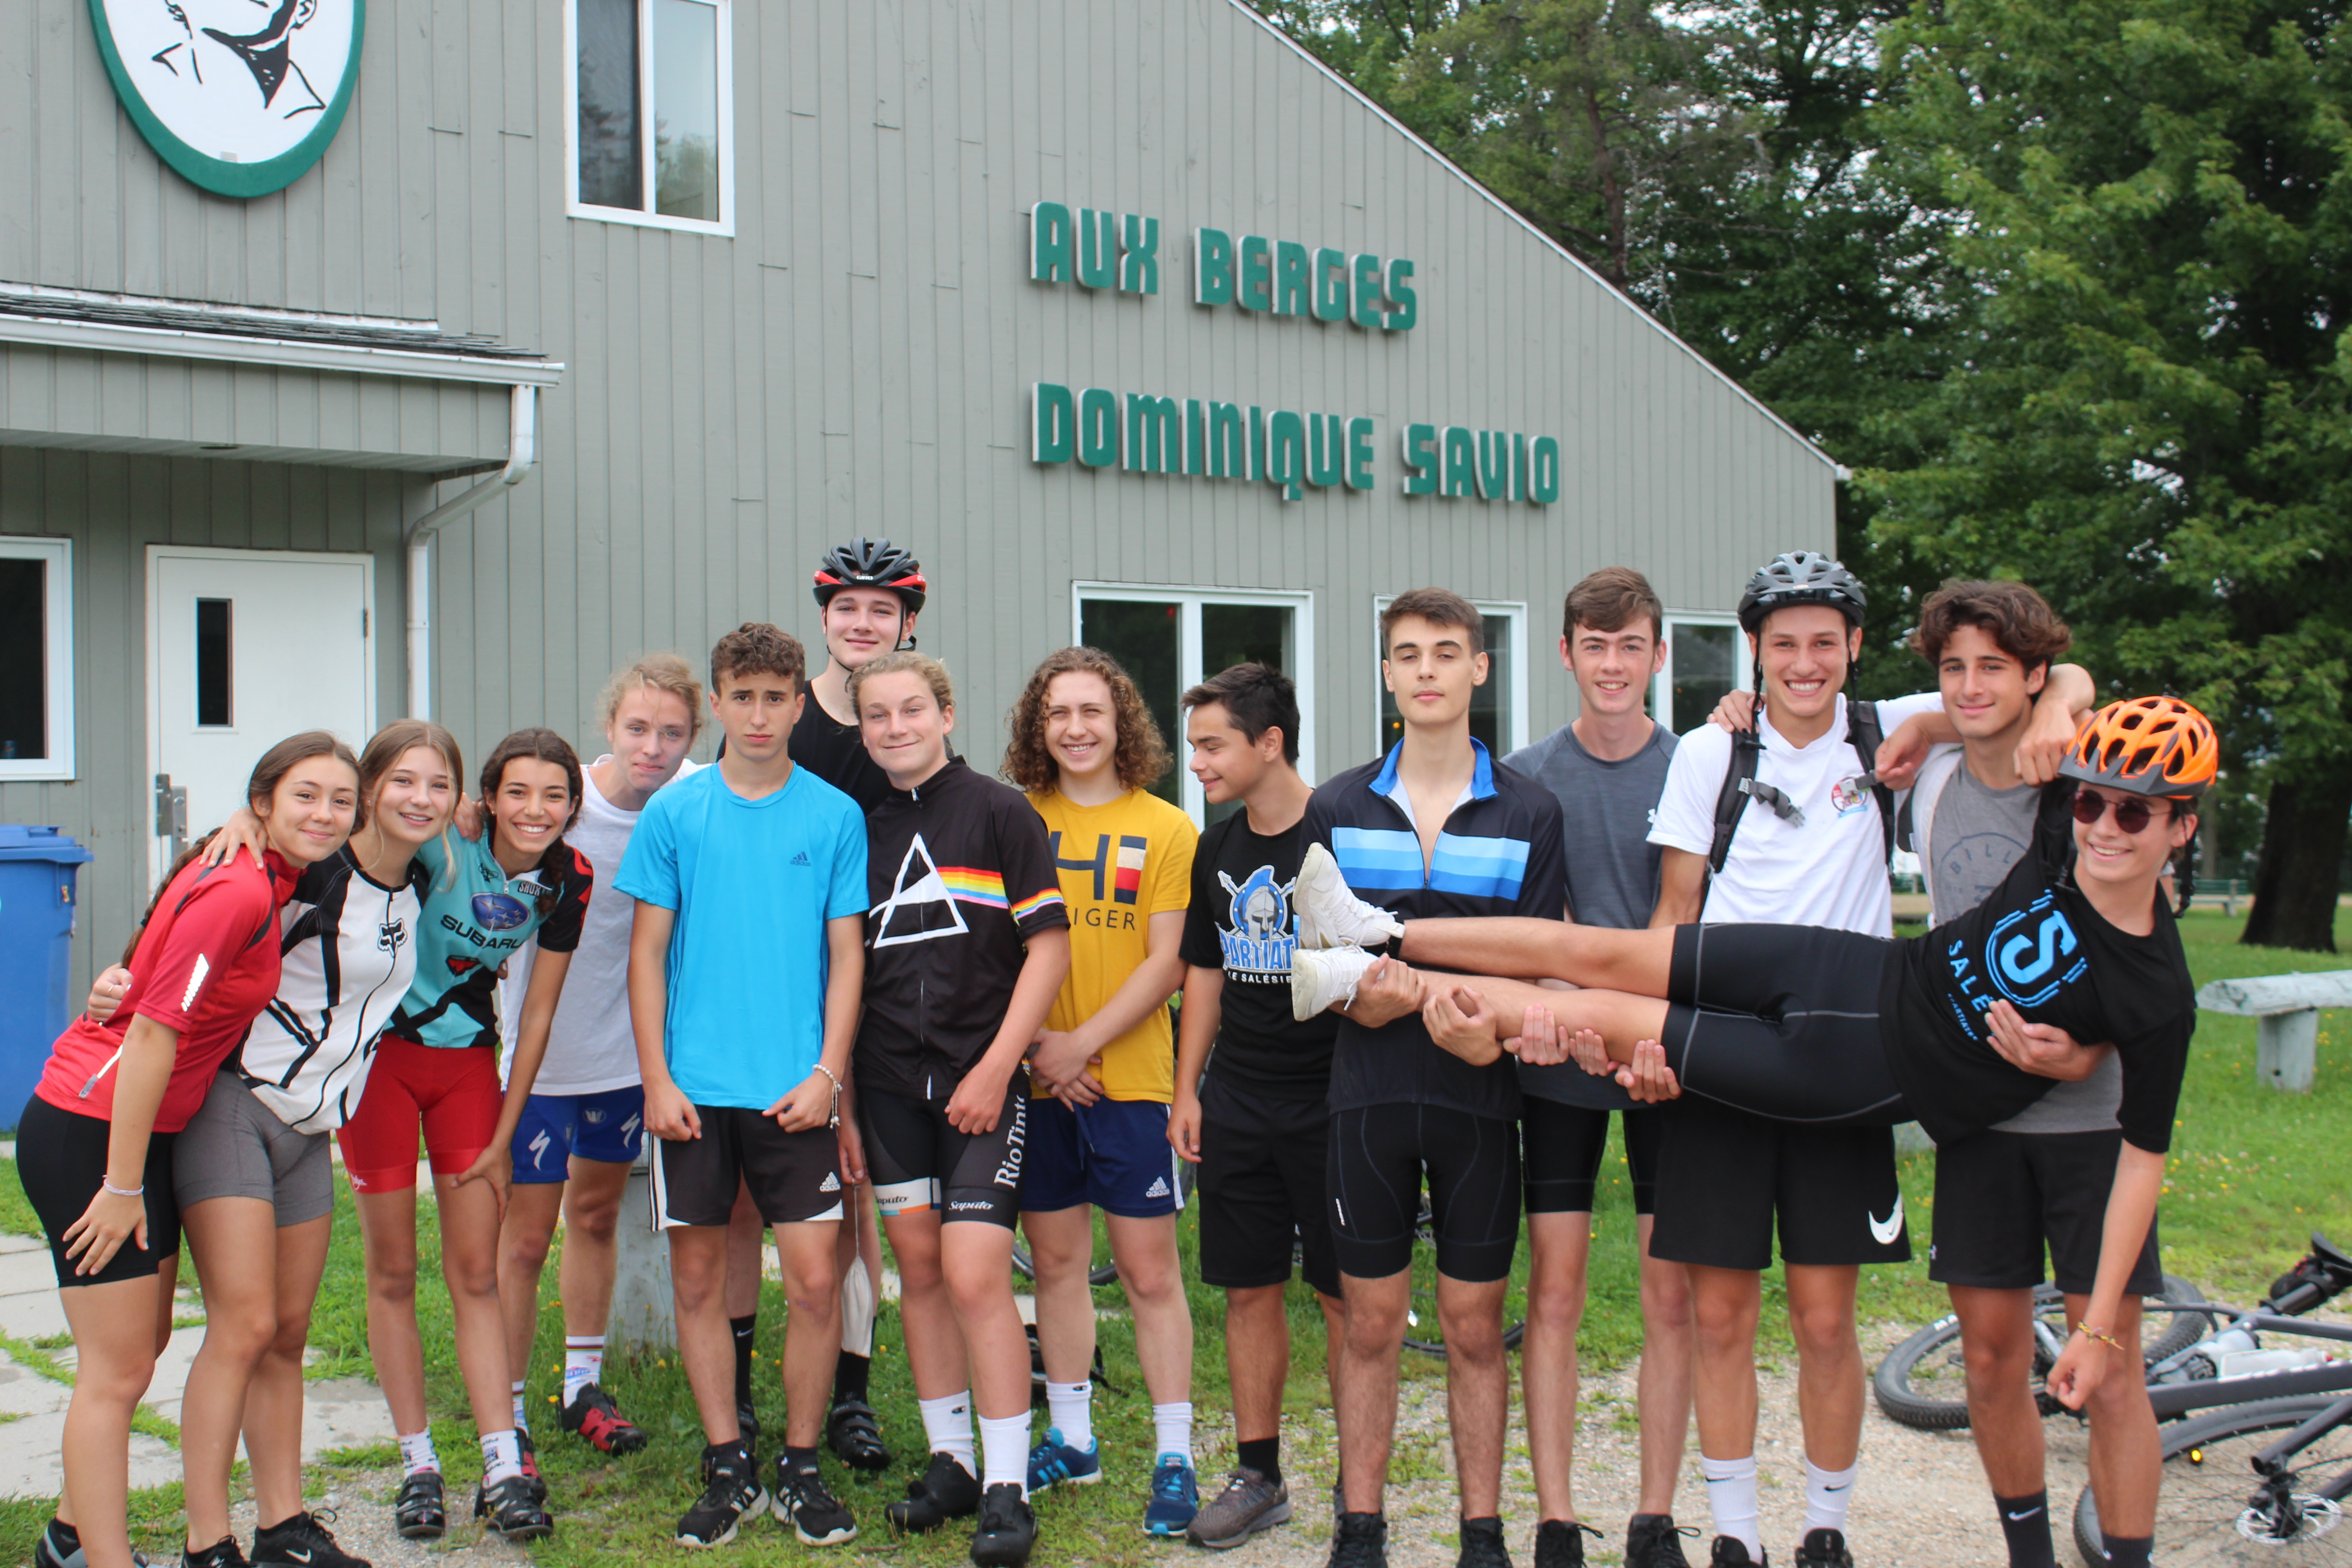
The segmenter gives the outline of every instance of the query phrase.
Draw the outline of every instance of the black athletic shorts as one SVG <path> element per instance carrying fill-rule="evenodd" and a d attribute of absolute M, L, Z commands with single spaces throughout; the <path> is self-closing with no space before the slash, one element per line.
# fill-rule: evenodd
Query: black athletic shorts
<path fill-rule="evenodd" d="M 824 1126 L 799 1132 L 784 1132 L 775 1120 L 750 1108 L 694 1106 L 702 1136 L 684 1141 L 655 1140 L 649 1181 L 655 1229 L 728 1225 L 740 1187 L 746 1186 L 763 1221 L 770 1226 L 843 1218 L 843 1191 L 837 1132 Z"/>
<path fill-rule="evenodd" d="M 1507 1277 L 1517 1247 L 1521 1183 L 1517 1129 L 1515 1122 L 1443 1107 L 1396 1102 L 1339 1111 L 1330 1118 L 1327 1181 L 1339 1264 L 1342 1273 L 1363 1279 L 1385 1279 L 1411 1267 L 1424 1171 L 1427 1176 L 1436 1265 L 1442 1275 L 1467 1283 L 1491 1282 Z"/>
<path fill-rule="evenodd" d="M 1843 931 L 1781 924 L 1686 924 L 1675 930 L 1666 998 L 1670 1004 L 1663 1045 L 1685 1092 L 1792 1123 L 1889 1127 L 1913 1119 L 1891 1071 L 1879 1029 L 1880 990 L 1890 942 Z"/>
<path fill-rule="evenodd" d="M 975 1136 L 951 1126 L 945 1111 L 957 1085 L 950 1083 L 937 1098 L 929 1100 L 861 1088 L 856 1104 L 869 1175 L 879 1211 L 886 1218 L 927 1208 L 937 1209 L 940 1221 L 984 1222 L 1013 1229 L 1017 1223 L 1031 1084 L 1025 1066 L 1012 1074 L 993 1131 Z"/>
<path fill-rule="evenodd" d="M 1195 1199 L 1199 1211 L 1199 1267 L 1202 1283 L 1224 1289 L 1250 1289 L 1283 1284 L 1291 1278 L 1295 1249 L 1307 1284 L 1328 1298 L 1340 1296 L 1339 1267 L 1326 1199 L 1330 1115 L 1322 1098 L 1302 1100 L 1272 1098 L 1227 1085 L 1212 1071 L 1201 1082 L 1201 1157 Z"/>
<path fill-rule="evenodd" d="M 1987 1130 L 1938 1146 L 1928 1278 L 1948 1285 L 1999 1289 L 2030 1289 L 2048 1278 L 2067 1293 L 2090 1294 L 2101 1256 L 2105 1209 L 2122 1142 L 2120 1128 L 2103 1131 L 2036 1133 Z M 2157 1226 L 2153 1221 L 2126 1288 L 2137 1295 L 2157 1294 L 2162 1287 Z M 2042 1265 L 2045 1242 L 2050 1260 L 2047 1275 Z"/>
<path fill-rule="evenodd" d="M 1612 1112 L 1526 1095 L 1523 1100 L 1521 1124 L 1526 1210 L 1529 1213 L 1592 1213 Z M 1630 1169 L 1636 1215 L 1654 1214 L 1656 1177 L 1665 1110 L 1653 1108 L 1623 1112 L 1625 1159 Z"/>
<path fill-rule="evenodd" d="M 1774 1121 L 1695 1096 L 1680 1100 L 1661 1119 L 1664 1131 L 1651 1251 L 1659 1259 L 1731 1269 L 1761 1270 L 1771 1264 L 1776 1218 L 1780 1257 L 1787 1264 L 1829 1266 L 1903 1262 L 1912 1257 L 1895 1167 L 1892 1129 L 1874 1126 L 1810 1126 Z"/>
<path fill-rule="evenodd" d="M 126 1238 L 103 1268 L 92 1274 L 75 1274 L 75 1262 L 67 1257 L 65 1233 L 83 1215 L 106 1179 L 110 1123 L 106 1120 L 65 1110 L 35 1095 L 26 1103 L 17 1129 L 16 1163 L 21 1183 L 50 1243 L 56 1277 L 61 1289 L 154 1276 L 167 1258 L 176 1261 L 180 1247 L 180 1213 L 175 1195 L 172 1157 L 175 1133 L 150 1133 L 142 1178 L 148 1232 L 148 1247 L 139 1247 L 135 1234 Z"/>

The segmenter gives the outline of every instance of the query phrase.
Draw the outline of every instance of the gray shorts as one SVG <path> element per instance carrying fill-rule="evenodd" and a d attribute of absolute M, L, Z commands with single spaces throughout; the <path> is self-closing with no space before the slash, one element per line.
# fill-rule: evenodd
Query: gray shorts
<path fill-rule="evenodd" d="M 306 1133 L 292 1130 L 258 1101 L 234 1072 L 225 1070 L 212 1082 L 203 1104 L 175 1142 L 173 1171 L 176 1198 L 182 1209 L 215 1197 L 246 1197 L 273 1203 L 278 1227 L 299 1225 L 331 1212 L 332 1177 L 329 1133 Z"/>

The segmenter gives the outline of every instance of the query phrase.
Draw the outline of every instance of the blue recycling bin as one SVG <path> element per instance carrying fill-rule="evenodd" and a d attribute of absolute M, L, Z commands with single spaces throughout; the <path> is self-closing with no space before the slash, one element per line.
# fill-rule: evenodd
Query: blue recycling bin
<path fill-rule="evenodd" d="M 93 858 L 93 853 L 55 826 L 0 824 L 0 1128 L 13 1131 L 55 1041 L 68 1021 L 71 941 L 75 924 L 78 868 Z"/>

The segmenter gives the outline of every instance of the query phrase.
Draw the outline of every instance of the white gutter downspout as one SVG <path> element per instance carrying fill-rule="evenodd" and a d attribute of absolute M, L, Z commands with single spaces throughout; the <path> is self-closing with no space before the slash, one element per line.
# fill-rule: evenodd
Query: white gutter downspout
<path fill-rule="evenodd" d="M 432 580 L 431 537 L 443 526 L 475 510 L 492 497 L 519 484 L 535 466 L 537 386 L 519 384 L 511 388 L 509 455 L 504 468 L 405 525 L 403 537 L 409 550 L 407 639 L 409 689 L 407 716 L 420 720 L 432 718 L 432 684 L 430 616 Z"/>

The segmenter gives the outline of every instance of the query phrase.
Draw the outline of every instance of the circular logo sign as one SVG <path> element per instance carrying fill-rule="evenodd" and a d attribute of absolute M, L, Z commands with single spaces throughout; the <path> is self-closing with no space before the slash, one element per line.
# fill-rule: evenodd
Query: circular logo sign
<path fill-rule="evenodd" d="M 530 919 L 530 910 L 523 902 L 509 894 L 500 892 L 477 894 L 470 900 L 477 924 L 488 931 L 503 931 L 520 929 Z"/>
<path fill-rule="evenodd" d="M 98 40 L 119 98 L 146 140 L 165 162 L 194 184 L 225 196 L 253 197 L 283 189 L 318 161 L 337 132 L 357 81 L 365 0 L 89 0 Z"/>

